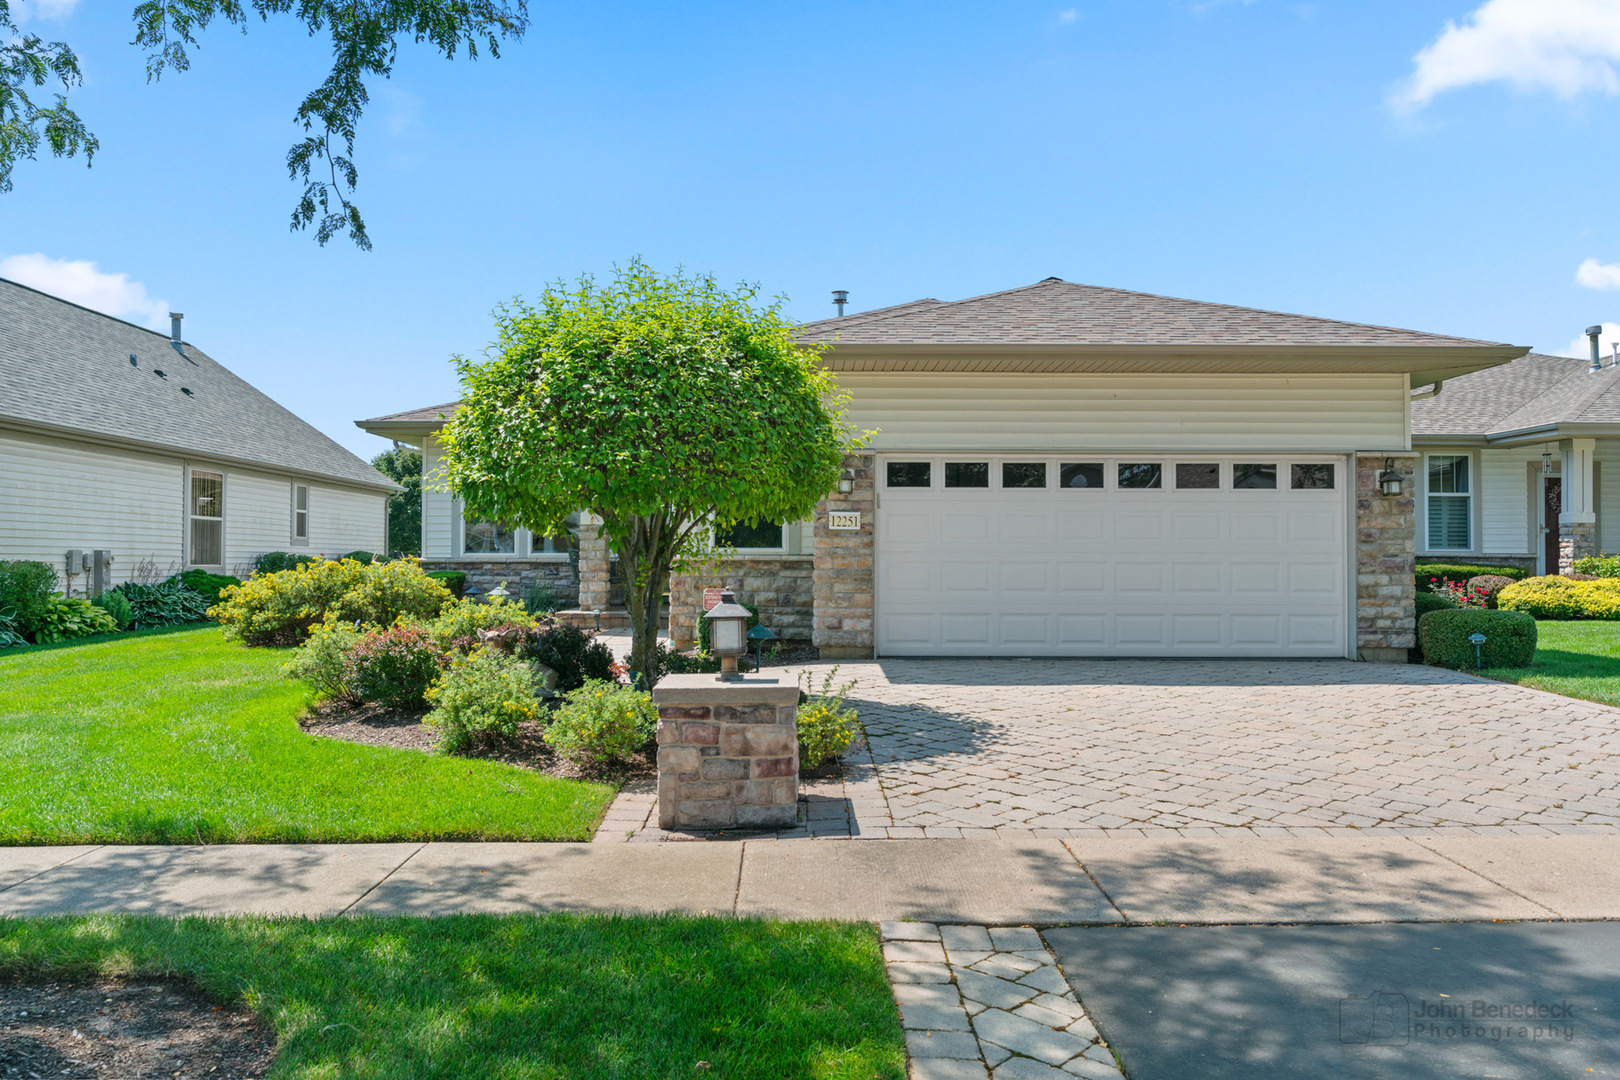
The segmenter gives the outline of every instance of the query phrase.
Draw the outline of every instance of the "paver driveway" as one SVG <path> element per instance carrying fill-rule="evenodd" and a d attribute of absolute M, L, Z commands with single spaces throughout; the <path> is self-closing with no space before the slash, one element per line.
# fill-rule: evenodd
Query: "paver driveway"
<path fill-rule="evenodd" d="M 877 780 L 845 784 L 857 831 L 866 836 L 973 836 L 983 829 L 1202 833 L 1208 828 L 1248 828 L 1283 835 L 1279 830 L 1374 829 L 1545 832 L 1620 831 L 1620 710 L 1427 667 L 1324 661 L 1142 661 L 886 660 L 842 664 L 838 681 L 859 680 L 851 696 L 869 733 Z"/>

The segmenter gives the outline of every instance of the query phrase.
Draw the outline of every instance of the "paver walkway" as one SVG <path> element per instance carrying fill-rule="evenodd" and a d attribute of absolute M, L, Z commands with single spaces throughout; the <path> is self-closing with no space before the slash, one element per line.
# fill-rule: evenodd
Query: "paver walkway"
<path fill-rule="evenodd" d="M 995 927 L 887 921 L 880 926 L 885 962 L 905 1030 L 912 1080 L 1052 1080 L 1123 1080 L 1118 1065 L 1036 930 L 1025 927 Z"/>
<path fill-rule="evenodd" d="M 1104 832 L 1211 837 L 1233 828 L 1276 837 L 1351 834 L 1351 830 L 1544 835 L 1569 832 L 1620 833 L 1620 710 L 1425 666 L 1318 661 L 885 660 L 842 664 L 838 679 L 859 681 L 850 697 L 867 729 L 879 789 L 875 798 L 857 769 L 850 834 L 868 837 L 968 837 L 1004 834 L 1083 836 Z"/>

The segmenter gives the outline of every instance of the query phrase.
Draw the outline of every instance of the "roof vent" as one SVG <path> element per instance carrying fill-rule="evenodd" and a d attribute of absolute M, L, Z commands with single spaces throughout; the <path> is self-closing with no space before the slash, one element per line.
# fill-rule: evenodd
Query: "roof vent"
<path fill-rule="evenodd" d="M 136 354 L 131 353 L 129 356 L 129 360 L 130 364 L 134 367 L 138 367 L 138 362 Z"/>
<path fill-rule="evenodd" d="M 1049 277 L 1042 279 L 1042 283 L 1051 282 L 1055 282 L 1062 283 L 1064 280 L 1056 276 L 1049 276 Z"/>
<path fill-rule="evenodd" d="M 182 313 L 170 312 L 169 316 L 171 321 L 171 344 L 173 348 L 183 354 L 182 323 L 184 317 Z"/>
<path fill-rule="evenodd" d="M 167 379 L 167 375 L 165 371 L 161 369 L 154 369 L 154 373 L 161 378 Z"/>
<path fill-rule="evenodd" d="M 1599 340 L 1604 328 L 1601 324 L 1587 327 L 1585 333 L 1589 337 L 1590 347 L 1590 364 L 1589 371 L 1594 373 L 1602 369 Z"/>
<path fill-rule="evenodd" d="M 189 397 L 194 396 L 193 392 L 190 388 L 182 387 L 181 392 L 185 395 Z"/>
<path fill-rule="evenodd" d="M 834 303 L 837 309 L 838 316 L 843 316 L 845 307 L 848 301 L 848 290 L 833 290 L 832 293 Z"/>

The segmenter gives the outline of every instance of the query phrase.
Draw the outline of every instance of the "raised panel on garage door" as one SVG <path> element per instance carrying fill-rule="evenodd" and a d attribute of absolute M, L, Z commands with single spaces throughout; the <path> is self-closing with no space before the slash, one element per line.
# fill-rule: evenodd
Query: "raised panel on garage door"
<path fill-rule="evenodd" d="M 978 486 L 886 487 L 882 466 L 875 528 L 876 634 L 879 655 L 1220 656 L 1344 656 L 1349 636 L 1347 475 L 1343 460 L 1332 462 L 1335 485 L 1331 489 L 1294 490 L 1287 458 L 1275 465 L 1276 487 L 1232 488 L 1233 461 L 1219 461 L 1219 488 L 1209 488 L 1211 457 L 1178 472 L 1175 457 L 1161 456 L 1163 487 L 1119 489 L 1114 482 L 1117 463 L 1153 462 L 1154 455 L 1134 454 L 1104 462 L 1100 487 L 1093 467 L 1083 490 L 1058 487 L 1062 461 L 1046 458 L 1047 487 L 1002 488 L 1003 476 L 1040 476 L 1040 470 L 1002 470 L 1013 458 L 990 459 L 990 487 Z M 968 457 L 935 457 L 932 476 L 946 477 L 945 463 Z"/>

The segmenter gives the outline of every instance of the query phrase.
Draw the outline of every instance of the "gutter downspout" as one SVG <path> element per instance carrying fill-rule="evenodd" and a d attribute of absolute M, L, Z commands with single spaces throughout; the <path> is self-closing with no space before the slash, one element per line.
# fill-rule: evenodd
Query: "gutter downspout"
<path fill-rule="evenodd" d="M 1432 389 L 1425 391 L 1411 394 L 1409 400 L 1416 401 L 1432 398 L 1439 395 L 1444 385 L 1444 380 L 1436 380 L 1432 385 Z"/>

